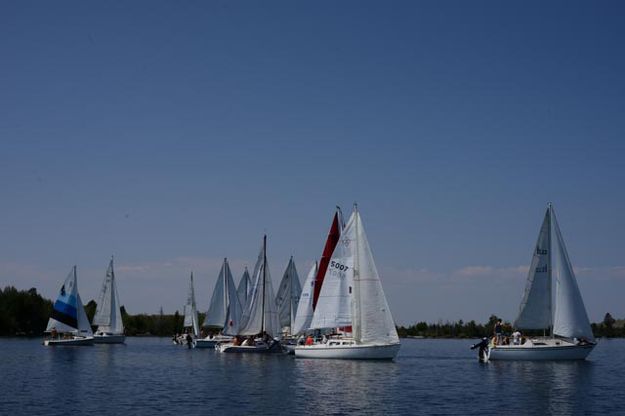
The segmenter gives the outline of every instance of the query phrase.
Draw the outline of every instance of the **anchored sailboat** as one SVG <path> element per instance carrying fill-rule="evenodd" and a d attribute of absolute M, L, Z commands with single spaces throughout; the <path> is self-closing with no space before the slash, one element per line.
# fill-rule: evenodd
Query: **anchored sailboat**
<path fill-rule="evenodd" d="M 522 300 L 518 317 L 514 324 L 515 328 L 526 330 L 550 330 L 550 337 L 517 337 L 510 345 L 496 345 L 494 339 L 488 350 L 488 360 L 564 360 L 585 359 L 595 346 L 594 338 L 586 311 L 558 224 L 553 207 L 549 204 L 541 227 L 533 255 L 524 296 Z M 552 287 L 555 280 L 555 297 L 552 293 Z"/>
<path fill-rule="evenodd" d="M 279 322 L 282 329 L 282 333 L 288 336 L 292 336 L 292 328 L 295 318 L 302 289 L 300 285 L 299 279 L 296 267 L 292 257 L 291 257 L 282 278 L 275 300 L 279 318 Z"/>
<path fill-rule="evenodd" d="M 93 319 L 93 325 L 98 325 L 94 337 L 95 343 L 124 343 L 125 339 L 124 330 L 121 313 L 119 298 L 115 281 L 115 275 L 113 265 L 113 258 L 111 258 L 97 303 L 96 312 Z"/>
<path fill-rule="evenodd" d="M 358 210 L 355 206 L 353 212 L 334 251 L 324 278 L 310 328 L 314 329 L 325 330 L 351 326 L 353 336 L 330 336 L 325 342 L 309 345 L 295 346 L 295 356 L 306 358 L 378 359 L 394 359 L 400 347 L 399 338 L 394 323 L 378 274 Z"/>
<path fill-rule="evenodd" d="M 242 314 L 242 308 L 237 293 L 237 289 L 234 282 L 227 259 L 225 258 L 214 288 L 209 307 L 204 322 L 202 326 L 206 328 L 210 331 L 219 331 L 220 333 L 212 333 L 205 337 L 198 339 L 196 347 L 201 348 L 206 348 L 213 347 L 220 342 L 228 342 L 232 341 L 232 336 L 237 334 Z"/>
<path fill-rule="evenodd" d="M 280 342 L 276 340 L 280 333 L 280 329 L 271 279 L 267 258 L 267 239 L 264 235 L 262 245 L 254 271 L 250 297 L 243 313 L 242 323 L 233 343 L 217 345 L 220 352 L 252 352 L 256 353 L 275 352 L 281 352 Z M 244 341 L 240 343 L 241 337 L 249 337 Z"/>
<path fill-rule="evenodd" d="M 77 288 L 77 277 L 76 266 L 74 266 L 62 286 L 56 301 L 53 306 L 52 312 L 45 332 L 48 337 L 44 341 L 44 345 L 48 346 L 57 345 L 79 346 L 86 345 L 93 345 L 94 341 L 93 334 Z"/>
<path fill-rule="evenodd" d="M 198 316 L 194 291 L 193 271 L 191 272 L 188 296 L 187 301 L 184 307 L 184 321 L 183 325 L 184 329 L 184 334 L 183 334 L 175 340 L 177 344 L 182 344 L 180 345 L 189 344 L 195 347 L 196 340 L 199 336 L 199 327 Z M 188 337 L 192 338 L 190 343 Z"/>

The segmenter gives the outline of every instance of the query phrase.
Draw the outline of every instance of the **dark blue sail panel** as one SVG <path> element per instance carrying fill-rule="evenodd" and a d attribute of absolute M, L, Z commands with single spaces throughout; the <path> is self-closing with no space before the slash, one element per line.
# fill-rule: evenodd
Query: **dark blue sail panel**
<path fill-rule="evenodd" d="M 73 296 L 61 296 L 54 304 L 52 312 L 51 317 L 56 320 L 74 328 L 78 328 L 77 317 L 76 298 Z"/>

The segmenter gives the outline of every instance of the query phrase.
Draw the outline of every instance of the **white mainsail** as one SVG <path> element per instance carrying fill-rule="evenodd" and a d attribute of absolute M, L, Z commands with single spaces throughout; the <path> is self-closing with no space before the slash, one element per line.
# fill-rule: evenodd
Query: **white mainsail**
<path fill-rule="evenodd" d="M 553 326 L 553 331 L 554 335 L 570 338 L 585 338 L 590 341 L 594 341 L 592 330 L 581 295 L 555 215 L 554 209 L 550 206 L 553 233 L 552 236 L 552 252 L 554 253 L 553 268 L 553 272 L 556 284 L 555 307 Z"/>
<path fill-rule="evenodd" d="M 302 289 L 300 283 L 296 267 L 292 255 L 281 280 L 275 300 L 278 312 L 280 326 L 283 328 L 288 328 L 290 332 L 294 321 Z"/>
<path fill-rule="evenodd" d="M 352 325 L 352 313 L 353 259 L 353 252 L 352 247 L 356 239 L 354 223 L 355 215 L 352 214 L 334 250 L 324 277 L 311 324 L 309 329 L 322 329 L 342 327 Z"/>
<path fill-rule="evenodd" d="M 246 266 L 243 274 L 240 280 L 237 290 L 237 294 L 240 302 L 243 308 L 244 308 L 247 303 L 252 284 L 251 283 L 251 278 L 248 271 L 247 266 Z"/>
<path fill-rule="evenodd" d="M 191 327 L 194 335 L 199 337 L 199 328 L 198 317 L 195 298 L 194 291 L 193 276 L 193 272 L 191 272 L 189 290 L 186 304 L 184 307 L 184 327 Z"/>
<path fill-rule="evenodd" d="M 54 330 L 60 333 L 67 332 L 80 333 L 81 335 L 92 336 L 92 331 L 77 288 L 77 275 L 76 266 L 74 266 L 64 282 L 60 290 L 59 295 L 53 306 L 52 313 L 47 325 L 46 331 L 50 331 Z"/>
<path fill-rule="evenodd" d="M 551 253 L 551 221 L 550 210 L 547 209 L 537 240 L 528 274 L 526 286 L 518 317 L 515 321 L 514 326 L 520 329 L 546 329 L 552 327 L 552 276 Z"/>
<path fill-rule="evenodd" d="M 116 286 L 113 264 L 113 258 L 111 258 L 97 303 L 96 312 L 93 319 L 93 324 L 98 326 L 97 331 L 112 334 L 123 334 L 124 330 L 120 307 L 119 297 Z"/>
<path fill-rule="evenodd" d="M 263 243 L 254 271 L 252 286 L 250 297 L 243 313 L 242 325 L 239 330 L 237 335 L 250 336 L 257 335 L 264 332 L 273 337 L 280 335 L 280 330 L 276 308 L 274 298 L 275 300 L 266 254 L 266 236 L 264 236 Z"/>
<path fill-rule="evenodd" d="M 313 296 L 315 280 L 318 268 L 318 263 L 315 261 L 308 274 L 303 286 L 295 316 L 295 320 L 292 327 L 292 334 L 297 335 L 303 333 L 309 328 L 313 317 Z"/>
<path fill-rule="evenodd" d="M 225 258 L 214 289 L 209 307 L 203 326 L 223 329 L 223 333 L 227 335 L 235 335 L 241 322 L 242 308 L 238 298 L 237 291 L 229 266 L 227 259 Z"/>

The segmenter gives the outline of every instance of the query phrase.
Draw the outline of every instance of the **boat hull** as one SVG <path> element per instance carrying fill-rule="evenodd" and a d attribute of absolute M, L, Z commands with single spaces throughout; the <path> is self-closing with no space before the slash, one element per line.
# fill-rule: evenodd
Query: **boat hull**
<path fill-rule="evenodd" d="M 283 351 L 281 346 L 279 342 L 275 342 L 271 344 L 252 345 L 254 346 L 240 345 L 236 346 L 230 343 L 226 344 L 220 344 L 215 347 L 218 351 L 225 353 L 282 353 Z"/>
<path fill-rule="evenodd" d="M 94 346 L 94 337 L 74 337 L 76 338 L 64 339 L 48 339 L 44 340 L 43 345 L 48 346 Z"/>
<path fill-rule="evenodd" d="M 227 336 L 216 336 L 212 338 L 200 338 L 196 340 L 196 348 L 215 348 L 218 344 L 223 343 L 231 343 L 234 338 Z"/>
<path fill-rule="evenodd" d="M 400 348 L 400 344 L 380 345 L 365 345 L 361 344 L 351 345 L 341 345 L 331 346 L 324 344 L 317 344 L 305 346 L 296 346 L 294 349 L 296 357 L 301 358 L 332 359 L 378 360 L 391 360 L 395 358 Z"/>
<path fill-rule="evenodd" d="M 125 343 L 125 335 L 121 334 L 116 334 L 106 335 L 108 334 L 100 335 L 96 335 L 98 334 L 94 335 L 94 343 L 99 344 L 121 344 Z"/>
<path fill-rule="evenodd" d="M 594 348 L 595 344 L 574 345 L 576 344 L 562 342 L 561 344 L 533 345 L 526 346 L 522 345 L 499 346 L 489 347 L 488 356 L 488 360 L 497 361 L 547 361 L 570 360 L 584 360 Z"/>

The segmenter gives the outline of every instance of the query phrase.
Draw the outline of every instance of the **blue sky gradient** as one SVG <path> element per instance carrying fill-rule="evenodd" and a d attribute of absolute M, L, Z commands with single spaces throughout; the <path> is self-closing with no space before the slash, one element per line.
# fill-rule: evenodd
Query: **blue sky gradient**
<path fill-rule="evenodd" d="M 33 286 L 52 298 L 71 266 L 77 264 L 82 299 L 96 298 L 110 255 L 115 253 L 121 299 L 131 313 L 182 310 L 189 272 L 194 269 L 199 305 L 205 309 L 223 257 L 230 257 L 236 279 L 256 257 L 263 231 L 268 233 L 271 270 L 276 282 L 293 254 L 302 280 L 322 249 L 335 204 L 342 205 L 347 215 L 357 200 L 394 317 L 400 323 L 464 318 L 485 321 L 491 312 L 513 320 L 525 285 L 525 274 L 547 202 L 553 201 L 591 319 L 600 320 L 606 312 L 625 318 L 621 293 L 625 290 L 624 154 L 625 110 L 625 5 L 621 2 L 422 2 L 199 2 L 20 2 L 0 4 L 0 235 L 0 285 Z"/>

